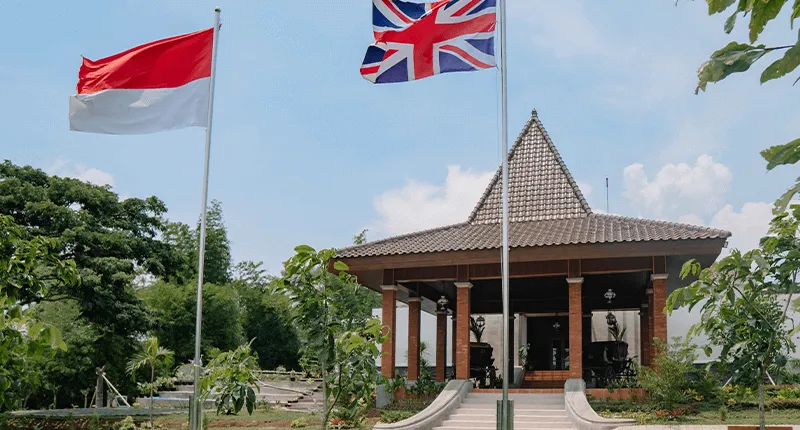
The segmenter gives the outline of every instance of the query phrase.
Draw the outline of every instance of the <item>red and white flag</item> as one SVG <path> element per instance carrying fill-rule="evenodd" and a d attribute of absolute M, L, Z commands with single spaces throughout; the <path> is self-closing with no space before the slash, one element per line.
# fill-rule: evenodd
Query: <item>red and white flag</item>
<path fill-rule="evenodd" d="M 70 97 L 69 106 L 70 130 L 108 134 L 144 134 L 195 126 L 207 128 L 213 43 L 213 28 L 204 30 L 148 43 L 109 57 L 93 61 L 85 58 L 80 69 L 76 95 Z"/>

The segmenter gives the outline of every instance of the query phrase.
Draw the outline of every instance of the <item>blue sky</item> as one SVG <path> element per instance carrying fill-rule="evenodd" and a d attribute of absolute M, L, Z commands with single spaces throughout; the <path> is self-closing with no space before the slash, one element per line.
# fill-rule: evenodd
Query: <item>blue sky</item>
<path fill-rule="evenodd" d="M 235 260 L 264 260 L 266 267 L 275 272 L 296 244 L 307 243 L 317 247 L 346 246 L 356 232 L 368 227 L 372 238 L 460 221 L 468 215 L 499 162 L 497 71 L 446 75 L 406 84 L 373 87 L 357 71 L 371 37 L 370 0 L 246 1 L 128 1 L 34 2 L 6 0 L 0 8 L 6 20 L 0 32 L 4 44 L 1 65 L 0 157 L 39 167 L 47 172 L 111 184 L 121 196 L 158 196 L 167 203 L 170 218 L 194 224 L 199 214 L 204 129 L 191 129 L 145 136 L 107 136 L 68 132 L 67 97 L 74 92 L 81 55 L 97 59 L 145 42 L 212 26 L 214 5 L 223 7 L 209 197 L 223 201 Z M 743 28 L 728 36 L 722 30 L 723 17 L 707 17 L 704 2 L 642 1 L 509 0 L 509 130 L 515 138 L 534 106 L 593 208 L 605 208 L 604 179 L 609 176 L 612 213 L 702 223 L 733 230 L 733 245 L 752 246 L 766 229 L 770 203 L 787 187 L 796 173 L 787 168 L 767 174 L 758 150 L 800 136 L 800 116 L 790 79 L 758 85 L 758 72 L 732 78 L 695 97 L 695 70 L 715 50 L 732 39 L 745 40 Z M 787 29 L 788 16 L 780 16 L 763 42 L 782 43 L 797 37 Z"/>

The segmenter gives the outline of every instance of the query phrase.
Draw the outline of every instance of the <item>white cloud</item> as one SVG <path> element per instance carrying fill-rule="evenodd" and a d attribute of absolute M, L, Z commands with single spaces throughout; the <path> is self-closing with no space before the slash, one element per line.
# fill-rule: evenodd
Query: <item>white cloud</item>
<path fill-rule="evenodd" d="M 371 230 L 380 236 L 396 235 L 465 221 L 487 186 L 494 172 L 482 172 L 462 171 L 460 166 L 449 166 L 444 185 L 437 185 L 411 180 L 402 188 L 387 191 L 374 198 L 374 207 L 381 217 Z"/>
<path fill-rule="evenodd" d="M 749 202 L 744 204 L 739 212 L 736 212 L 731 205 L 726 205 L 711 219 L 711 226 L 728 230 L 732 232 L 732 236 L 729 244 L 729 248 L 735 248 L 746 251 L 756 248 L 759 244 L 760 239 L 766 235 L 770 222 L 773 217 L 772 210 L 773 205 L 762 202 Z"/>
<path fill-rule="evenodd" d="M 714 162 L 710 155 L 701 155 L 693 166 L 685 163 L 673 164 L 666 164 L 650 181 L 643 165 L 638 163 L 627 166 L 623 171 L 624 196 L 629 199 L 635 209 L 643 216 L 652 216 L 664 219 L 673 219 L 688 213 L 710 214 L 719 209 L 732 179 L 732 174 L 725 165 Z"/>
<path fill-rule="evenodd" d="M 95 168 L 87 168 L 81 164 L 73 163 L 67 160 L 61 159 L 57 159 L 47 170 L 48 174 L 78 179 L 92 184 L 101 186 L 105 185 L 114 186 L 114 178 L 112 174 Z"/>

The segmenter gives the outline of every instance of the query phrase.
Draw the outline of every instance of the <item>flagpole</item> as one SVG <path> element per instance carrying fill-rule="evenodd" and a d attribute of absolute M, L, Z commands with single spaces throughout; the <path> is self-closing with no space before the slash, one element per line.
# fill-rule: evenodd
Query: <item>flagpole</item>
<path fill-rule="evenodd" d="M 502 290 L 503 324 L 502 361 L 503 365 L 502 378 L 502 401 L 500 411 L 501 415 L 500 420 L 502 430 L 513 430 L 513 421 L 508 391 L 509 381 L 509 362 L 508 358 L 509 332 L 509 292 L 510 288 L 509 281 L 509 194 L 508 139 L 508 122 L 507 115 L 508 111 L 507 88 L 507 62 L 506 25 L 507 21 L 506 0 L 499 0 L 500 26 L 500 46 L 502 102 L 502 134 L 501 138 L 502 152 L 502 226 Z"/>
<path fill-rule="evenodd" d="M 217 53 L 220 24 L 220 8 L 215 8 L 211 68 L 209 83 L 209 99 L 205 146 L 205 159 L 202 198 L 202 205 L 199 244 L 197 297 L 196 314 L 195 347 L 194 372 L 194 389 L 193 398 L 195 403 L 194 412 L 191 420 L 192 430 L 199 430 L 201 413 L 203 406 L 199 398 L 199 385 L 202 366 L 201 349 L 202 316 L 203 302 L 204 263 L 205 257 L 207 205 L 212 128 L 213 108 Z"/>

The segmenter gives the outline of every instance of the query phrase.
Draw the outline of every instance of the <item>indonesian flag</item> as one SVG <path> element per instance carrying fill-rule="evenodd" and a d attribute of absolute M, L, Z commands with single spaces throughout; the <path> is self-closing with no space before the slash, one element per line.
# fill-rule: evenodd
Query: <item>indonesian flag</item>
<path fill-rule="evenodd" d="M 108 134 L 144 134 L 195 126 L 207 128 L 213 43 L 213 28 L 148 43 L 109 57 L 93 61 L 85 58 L 80 68 L 76 95 L 70 97 L 69 104 L 70 130 Z"/>

